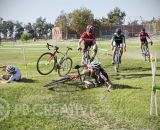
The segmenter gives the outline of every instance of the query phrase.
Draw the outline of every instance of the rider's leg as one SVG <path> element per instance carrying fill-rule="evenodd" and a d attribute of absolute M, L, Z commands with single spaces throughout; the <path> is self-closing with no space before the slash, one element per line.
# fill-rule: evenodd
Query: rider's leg
<path fill-rule="evenodd" d="M 111 91 L 113 87 L 111 81 L 108 81 L 107 83 L 106 81 L 107 87 L 108 85 L 107 90 L 110 92 Z"/>
<path fill-rule="evenodd" d="M 123 48 L 120 48 L 120 52 L 121 54 L 120 58 L 120 62 L 121 64 L 121 60 L 123 53 Z"/>
<path fill-rule="evenodd" d="M 140 45 L 141 53 L 143 53 L 142 46 L 142 42 L 140 42 Z"/>
<path fill-rule="evenodd" d="M 84 40 L 82 43 L 82 48 L 83 54 L 81 62 L 81 64 L 86 64 L 85 57 L 86 59 L 86 55 L 85 55 L 87 48 L 88 50 L 88 46 L 89 45 L 85 44 Z"/>

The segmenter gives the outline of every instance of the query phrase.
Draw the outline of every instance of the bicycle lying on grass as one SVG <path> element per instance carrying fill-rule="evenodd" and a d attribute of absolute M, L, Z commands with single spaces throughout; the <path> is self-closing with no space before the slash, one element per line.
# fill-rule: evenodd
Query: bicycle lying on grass
<path fill-rule="evenodd" d="M 67 75 L 64 76 L 57 80 L 53 80 L 53 81 L 43 86 L 46 87 L 49 89 L 54 89 L 52 88 L 57 87 L 58 84 L 63 84 L 70 81 L 77 79 L 80 79 L 81 83 L 83 82 L 81 78 L 80 72 L 79 69 L 77 69 L 78 73 L 79 74 L 75 73 Z"/>
<path fill-rule="evenodd" d="M 149 61 L 150 63 L 150 52 L 147 44 L 149 43 L 146 42 L 142 44 L 142 56 L 143 56 L 145 61 Z M 150 42 L 148 42 L 152 44 L 151 45 L 154 43 Z"/>
<path fill-rule="evenodd" d="M 51 45 L 47 43 L 47 46 L 48 50 L 52 50 L 49 48 L 51 47 L 53 48 L 53 52 L 46 52 L 44 53 L 38 58 L 37 63 L 37 71 L 42 75 L 46 75 L 50 74 L 53 70 L 58 71 L 59 76 L 63 76 L 68 74 L 70 71 L 72 67 L 72 60 L 69 56 L 68 58 L 68 51 L 73 49 L 68 47 L 67 46 L 67 51 L 64 53 L 58 51 L 59 49 L 59 47 Z M 59 61 L 57 58 L 57 53 L 63 54 L 62 55 L 62 56 Z"/>

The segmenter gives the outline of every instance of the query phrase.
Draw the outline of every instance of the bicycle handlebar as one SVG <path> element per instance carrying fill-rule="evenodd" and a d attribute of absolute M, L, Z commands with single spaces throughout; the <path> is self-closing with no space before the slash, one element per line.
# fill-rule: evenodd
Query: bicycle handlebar
<path fill-rule="evenodd" d="M 47 46 L 48 50 L 51 50 L 50 47 L 54 48 L 57 52 L 59 48 L 59 47 L 51 45 L 48 43 L 47 42 Z"/>
<path fill-rule="evenodd" d="M 68 47 L 67 48 L 68 50 L 72 50 L 72 48 Z"/>

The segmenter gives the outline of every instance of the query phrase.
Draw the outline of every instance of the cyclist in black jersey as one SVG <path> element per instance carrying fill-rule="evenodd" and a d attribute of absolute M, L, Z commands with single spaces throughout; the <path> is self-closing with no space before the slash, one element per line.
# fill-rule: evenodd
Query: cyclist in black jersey
<path fill-rule="evenodd" d="M 94 80 L 95 78 L 95 82 L 89 81 L 83 81 L 85 82 L 85 86 L 90 87 L 97 87 L 105 84 L 107 86 L 107 90 L 110 91 L 112 90 L 112 84 L 108 76 L 107 72 L 103 69 L 98 61 L 93 61 L 88 65 L 85 64 L 81 65 L 77 65 L 76 64 L 75 69 L 77 69 L 81 67 L 87 67 L 87 69 L 82 72 L 81 75 L 81 76 L 84 75 L 92 77 Z"/>
<path fill-rule="evenodd" d="M 124 34 L 122 34 L 122 30 L 119 28 L 115 30 L 117 31 L 113 34 L 111 43 L 111 47 L 113 51 L 113 57 L 112 64 L 114 64 L 115 52 L 116 45 L 117 46 L 121 47 L 120 48 L 121 57 L 120 58 L 120 62 L 121 64 L 121 59 L 123 52 L 123 47 L 125 52 L 126 51 L 126 47 L 125 38 Z"/>

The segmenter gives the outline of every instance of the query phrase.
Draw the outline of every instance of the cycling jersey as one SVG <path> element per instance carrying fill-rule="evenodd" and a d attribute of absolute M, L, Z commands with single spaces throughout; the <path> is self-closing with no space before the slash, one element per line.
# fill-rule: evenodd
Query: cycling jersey
<path fill-rule="evenodd" d="M 84 32 L 81 36 L 81 37 L 84 42 L 84 46 L 89 46 L 90 48 L 93 44 L 94 46 L 95 36 L 96 35 L 92 34 L 88 35 L 87 32 Z"/>
<path fill-rule="evenodd" d="M 122 34 L 118 36 L 116 33 L 112 36 L 112 41 L 116 43 L 116 45 L 119 45 L 125 41 L 125 36 Z"/>
<path fill-rule="evenodd" d="M 147 37 L 149 37 L 148 33 L 144 32 L 140 32 L 139 34 L 140 42 L 142 43 L 146 43 L 147 41 Z"/>
<path fill-rule="evenodd" d="M 19 69 L 17 68 L 15 68 L 15 73 L 13 74 L 11 74 L 10 79 L 9 77 L 8 82 L 15 81 L 13 80 L 17 81 L 21 79 L 21 73 Z"/>
<path fill-rule="evenodd" d="M 100 68 L 99 73 L 97 76 L 96 74 L 91 72 L 91 70 L 87 70 L 87 75 L 93 78 L 94 78 L 97 83 L 102 83 L 109 82 L 110 81 L 107 73 L 103 68 Z"/>

